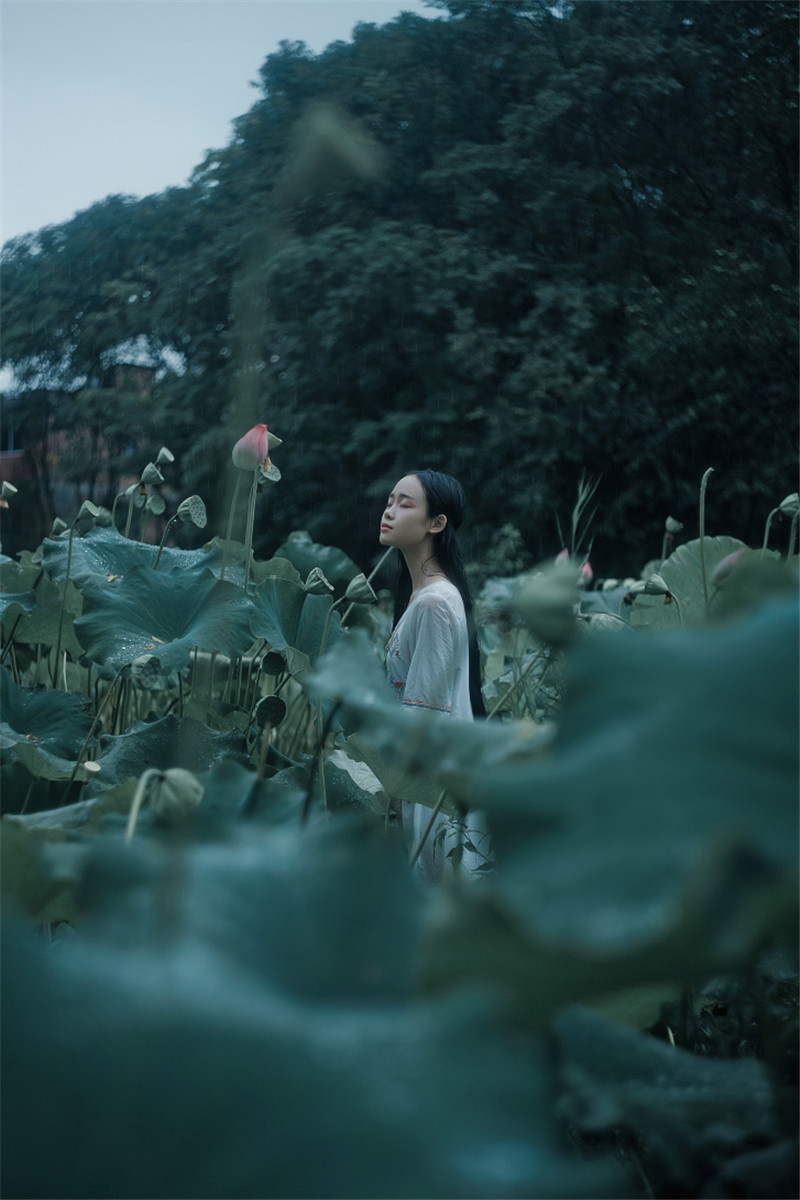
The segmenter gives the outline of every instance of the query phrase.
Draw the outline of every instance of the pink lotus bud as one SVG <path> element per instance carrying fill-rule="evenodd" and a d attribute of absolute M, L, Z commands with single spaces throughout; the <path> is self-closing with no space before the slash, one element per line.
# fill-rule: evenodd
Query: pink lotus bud
<path fill-rule="evenodd" d="M 589 561 L 588 560 L 581 565 L 581 577 L 584 584 L 588 586 L 592 581 L 594 577 L 593 570 Z"/>
<path fill-rule="evenodd" d="M 565 548 L 556 556 L 555 561 L 557 563 L 565 563 L 569 561 L 569 551 Z"/>
<path fill-rule="evenodd" d="M 234 465 L 243 470 L 255 471 L 263 464 L 268 466 L 269 452 L 268 428 L 266 424 L 258 424 L 252 428 L 241 438 L 235 444 L 232 451 L 232 458 Z"/>

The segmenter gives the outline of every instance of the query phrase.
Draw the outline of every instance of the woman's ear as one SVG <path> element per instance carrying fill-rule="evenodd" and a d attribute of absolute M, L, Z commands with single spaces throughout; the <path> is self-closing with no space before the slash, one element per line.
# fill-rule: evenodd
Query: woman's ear
<path fill-rule="evenodd" d="M 431 533 L 439 533 L 443 531 L 447 523 L 447 518 L 445 514 L 439 514 L 431 520 Z"/>

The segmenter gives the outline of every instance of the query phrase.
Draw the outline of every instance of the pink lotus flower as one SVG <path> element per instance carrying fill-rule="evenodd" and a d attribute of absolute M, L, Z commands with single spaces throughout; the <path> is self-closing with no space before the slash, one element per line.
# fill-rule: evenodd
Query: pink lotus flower
<path fill-rule="evenodd" d="M 593 581 L 593 569 L 587 559 L 580 567 L 579 580 L 579 586 L 587 587 Z M 564 547 L 555 558 L 556 564 L 568 563 L 570 560 L 570 555 L 568 550 Z"/>
<path fill-rule="evenodd" d="M 259 466 L 264 465 L 265 471 L 269 466 L 269 448 L 268 429 L 266 424 L 258 424 L 250 429 L 244 436 L 237 441 L 232 450 L 232 460 L 235 466 L 243 470 L 255 471 Z"/>

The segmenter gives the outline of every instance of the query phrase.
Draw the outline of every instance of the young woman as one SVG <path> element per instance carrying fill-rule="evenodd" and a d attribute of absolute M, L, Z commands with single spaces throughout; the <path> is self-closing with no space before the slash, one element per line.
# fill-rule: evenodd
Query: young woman
<path fill-rule="evenodd" d="M 388 499 L 380 525 L 380 543 L 399 550 L 399 577 L 396 591 L 393 632 L 387 646 L 386 665 L 388 680 L 399 700 L 408 707 L 434 710 L 465 721 L 485 715 L 480 685 L 480 660 L 471 621 L 473 606 L 456 534 L 467 504 L 462 485 L 451 476 L 432 470 L 412 471 L 397 482 Z M 472 874 L 488 860 L 488 837 L 480 816 L 472 813 L 466 830 L 447 817 L 439 816 L 429 832 L 415 869 L 427 881 L 439 882 L 453 866 L 453 849 L 461 846 L 461 870 Z M 431 810 L 422 804 L 402 803 L 402 822 L 408 850 L 415 849 L 429 822 Z"/>

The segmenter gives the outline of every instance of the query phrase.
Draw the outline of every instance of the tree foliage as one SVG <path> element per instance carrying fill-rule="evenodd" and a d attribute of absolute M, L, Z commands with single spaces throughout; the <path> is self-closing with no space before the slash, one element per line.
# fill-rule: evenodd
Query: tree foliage
<path fill-rule="evenodd" d="M 464 477 L 480 540 L 501 524 L 514 524 L 537 557 L 559 549 L 554 515 L 569 512 L 582 470 L 601 476 L 595 555 L 606 574 L 638 565 L 618 561 L 622 548 L 644 560 L 657 552 L 667 511 L 693 527 L 696 484 L 707 466 L 716 469 L 708 526 L 734 526 L 755 542 L 765 514 L 794 480 L 796 345 L 796 6 L 776 0 L 727 4 L 580 0 L 555 7 L 532 0 L 509 4 L 448 0 L 438 21 L 405 14 L 381 28 L 366 24 L 316 57 L 301 43 L 286 43 L 262 65 L 260 98 L 236 124 L 232 142 L 200 163 L 189 186 L 140 200 L 111 196 L 65 224 L 9 242 L 3 257 L 4 356 L 23 385 L 75 393 L 76 404 L 54 404 L 56 422 L 80 422 L 114 350 L 142 337 L 157 362 L 170 348 L 182 365 L 161 375 L 151 416 L 125 398 L 113 415 L 155 446 L 169 433 L 187 488 L 202 492 L 218 522 L 226 500 L 219 479 L 232 441 L 255 421 L 266 421 L 284 438 L 282 503 L 264 526 L 261 544 L 269 550 L 296 527 L 365 560 L 384 487 L 409 466 L 435 465 Z"/>

